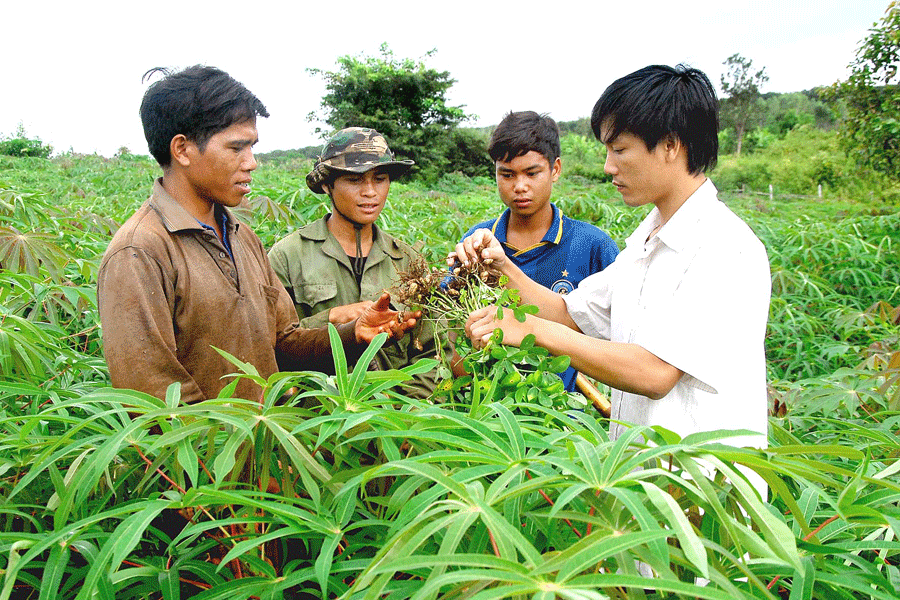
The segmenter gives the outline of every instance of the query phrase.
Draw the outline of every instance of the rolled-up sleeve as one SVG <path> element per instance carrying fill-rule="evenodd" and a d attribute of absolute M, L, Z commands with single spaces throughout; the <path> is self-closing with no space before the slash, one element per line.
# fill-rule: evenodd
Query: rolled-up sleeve
<path fill-rule="evenodd" d="M 612 280 L 615 269 L 615 262 L 603 271 L 594 274 L 581 281 L 577 288 L 570 293 L 563 296 L 569 315 L 584 334 L 596 338 L 608 340 L 611 338 L 611 316 Z"/>
<path fill-rule="evenodd" d="M 305 328 L 299 323 L 296 309 L 292 300 L 273 268 L 270 264 L 269 284 L 278 292 L 274 302 L 276 334 L 276 355 L 280 370 L 311 370 L 334 373 L 334 364 L 327 326 L 311 329 Z M 356 343 L 355 330 L 356 321 L 335 326 L 339 334 L 348 364 L 354 364 L 366 348 L 365 344 Z"/>

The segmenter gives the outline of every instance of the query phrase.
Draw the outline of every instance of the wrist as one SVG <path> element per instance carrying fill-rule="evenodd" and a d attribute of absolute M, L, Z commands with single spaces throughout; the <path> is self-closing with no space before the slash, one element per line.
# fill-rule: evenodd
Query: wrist
<path fill-rule="evenodd" d="M 512 261 L 507 258 L 501 263 L 496 266 L 501 275 L 506 277 L 508 281 L 507 282 L 506 287 L 520 289 L 519 281 L 523 273 Z"/>

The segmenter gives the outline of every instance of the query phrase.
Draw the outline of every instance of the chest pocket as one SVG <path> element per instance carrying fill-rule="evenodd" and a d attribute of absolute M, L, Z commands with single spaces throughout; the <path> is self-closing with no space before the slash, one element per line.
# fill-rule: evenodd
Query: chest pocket
<path fill-rule="evenodd" d="M 295 303 L 303 310 L 304 316 L 309 316 L 318 312 L 332 308 L 338 305 L 337 298 L 338 291 L 336 282 L 330 281 L 326 282 L 304 283 L 294 288 Z"/>

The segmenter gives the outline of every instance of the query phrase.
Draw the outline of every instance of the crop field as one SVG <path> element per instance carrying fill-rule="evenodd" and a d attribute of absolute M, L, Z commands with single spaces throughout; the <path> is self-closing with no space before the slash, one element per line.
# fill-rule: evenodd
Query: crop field
<path fill-rule="evenodd" d="M 114 159 L 67 154 L 53 159 L 0 157 L 0 599 L 459 598 L 897 599 L 900 593 L 900 209 L 865 198 L 804 198 L 723 193 L 722 197 L 754 230 L 767 248 L 772 272 L 772 300 L 766 344 L 770 409 L 768 450 L 728 447 L 724 432 L 680 437 L 663 428 L 638 428 L 611 442 L 604 418 L 591 407 L 576 411 L 548 390 L 544 376 L 560 366 L 529 344 L 492 353 L 465 381 L 447 380 L 431 401 L 406 399 L 393 387 L 426 362 L 403 371 L 365 372 L 335 352 L 336 376 L 312 372 L 278 373 L 265 382 L 262 402 L 220 398 L 183 406 L 173 388 L 166 401 L 109 386 L 100 340 L 95 285 L 100 258 L 115 230 L 146 198 L 159 167 L 149 158 L 125 154 Z M 493 179 L 450 174 L 431 185 L 395 182 L 379 224 L 438 264 L 470 225 L 501 213 Z M 269 247 L 288 232 L 328 212 L 327 197 L 311 194 L 303 183 L 310 162 L 287 158 L 260 162 L 247 205 L 237 211 Z M 579 175 L 575 168 L 554 187 L 554 200 L 568 216 L 596 224 L 621 245 L 647 211 L 625 207 L 612 185 Z M 760 499 L 742 473 L 753 471 L 768 483 L 768 497 Z M 236 364 L 236 372 L 258 378 L 251 366 Z"/>

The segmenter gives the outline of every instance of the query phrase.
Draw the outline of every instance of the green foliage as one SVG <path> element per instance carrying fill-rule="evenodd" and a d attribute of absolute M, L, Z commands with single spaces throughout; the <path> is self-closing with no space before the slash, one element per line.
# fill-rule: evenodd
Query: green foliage
<path fill-rule="evenodd" d="M 563 171 L 567 176 L 583 177 L 595 181 L 610 181 L 611 177 L 605 173 L 604 166 L 606 155 L 606 150 L 603 144 L 594 138 L 592 134 L 586 136 L 573 133 L 568 133 L 561 136 L 561 150 L 564 158 Z"/>
<path fill-rule="evenodd" d="M 52 151 L 52 147 L 42 143 L 40 139 L 36 138 L 30 138 L 27 136 L 22 123 L 20 123 L 15 134 L 0 140 L 0 154 L 5 155 L 19 157 L 25 157 L 48 158 Z"/>
<path fill-rule="evenodd" d="M 326 84 L 326 93 L 321 102 L 322 115 L 310 114 L 310 120 L 322 120 L 334 130 L 352 126 L 372 127 L 385 135 L 392 150 L 399 156 L 416 161 L 413 174 L 434 182 L 443 172 L 472 169 L 477 172 L 482 159 L 470 166 L 457 162 L 479 153 L 479 137 L 466 135 L 453 135 L 454 130 L 469 118 L 461 107 L 448 106 L 446 94 L 455 82 L 447 71 L 440 71 L 427 67 L 423 60 L 396 59 L 386 43 L 381 45 L 379 57 L 342 56 L 337 60 L 338 70 L 307 69 L 310 73 L 322 77 Z M 433 50 L 424 55 L 426 59 L 434 54 Z"/>
<path fill-rule="evenodd" d="M 836 83 L 830 90 L 831 96 L 842 100 L 846 106 L 847 114 L 841 125 L 845 147 L 859 162 L 896 179 L 900 178 L 900 86 L 897 82 L 898 63 L 900 59 L 900 4 L 893 0 L 888 5 L 884 16 L 879 23 L 875 23 L 858 50 L 855 59 L 850 65 L 851 75 L 845 82 Z"/>
<path fill-rule="evenodd" d="M 453 128 L 450 133 L 449 146 L 446 151 L 447 171 L 459 173 L 467 177 L 494 176 L 494 164 L 488 153 L 489 136 L 474 129 L 464 128 Z"/>
<path fill-rule="evenodd" d="M 861 198 L 869 195 L 893 204 L 900 193 L 896 184 L 879 174 L 861 169 L 840 149 L 839 132 L 819 129 L 809 125 L 800 125 L 791 130 L 781 139 L 765 130 L 757 129 L 748 134 L 746 147 L 754 147 L 754 152 L 741 155 L 721 155 L 712 176 L 720 190 L 746 189 L 767 193 L 769 184 L 773 185 L 777 194 L 796 194 L 816 197 L 818 185 L 823 185 L 823 194 L 833 197 L 842 196 Z M 720 134 L 720 139 L 731 140 L 730 135 Z"/>
<path fill-rule="evenodd" d="M 335 353 L 336 374 L 280 373 L 268 379 L 259 403 L 224 397 L 191 406 L 181 405 L 176 386 L 165 400 L 109 388 L 101 352 L 94 286 L 99 258 L 115 228 L 142 203 L 159 168 L 148 158 L 69 155 L 50 159 L 0 157 L 0 228 L 46 236 L 17 245 L 18 267 L 0 272 L 0 598 L 346 598 L 547 598 L 892 599 L 900 595 L 900 446 L 896 434 L 900 421 L 900 225 L 896 209 L 869 198 L 872 180 L 849 186 L 846 171 L 835 171 L 842 184 L 820 201 L 724 195 L 727 202 L 761 236 L 772 264 L 773 302 L 766 342 L 773 413 L 767 451 L 728 447 L 728 431 L 680 438 L 662 427 L 637 429 L 617 441 L 608 440 L 605 421 L 590 409 L 572 410 L 550 374 L 564 363 L 526 342 L 519 349 L 496 344 L 468 356 L 471 380 L 445 382 L 441 402 L 408 400 L 394 387 L 433 360 L 392 372 L 368 372 Z M 472 223 L 500 213 L 493 179 L 450 173 L 432 186 L 394 183 L 380 224 L 409 243 L 424 242 L 426 257 L 436 263 Z M 327 210 L 327 203 L 305 189 L 306 159 L 286 158 L 261 163 L 244 217 L 267 245 Z M 647 212 L 623 206 L 612 185 L 571 176 L 574 165 L 603 166 L 592 138 L 564 141 L 564 172 L 553 198 L 567 215 L 598 224 L 620 244 Z M 834 134 L 801 125 L 741 161 L 774 155 L 767 167 L 777 176 L 815 181 L 800 157 L 820 152 L 843 169 Z M 768 483 L 769 495 L 761 499 L 744 477 L 752 471 Z M 236 373 L 258 378 L 251 366 L 234 361 Z M 652 579 L 639 574 L 637 560 L 656 574 Z"/>
<path fill-rule="evenodd" d="M 752 69 L 752 60 L 743 57 L 738 54 L 734 54 L 726 59 L 723 63 L 726 67 L 726 72 L 721 77 L 721 86 L 723 93 L 729 97 L 721 102 L 721 118 L 723 125 L 732 127 L 735 131 L 736 142 L 735 153 L 741 155 L 743 137 L 752 115 L 760 109 L 760 93 L 759 89 L 768 79 L 764 67 L 754 73 Z"/>
<path fill-rule="evenodd" d="M 785 93 L 768 93 L 762 95 L 762 110 L 757 124 L 782 137 L 790 130 L 801 125 L 813 125 L 820 129 L 831 129 L 835 127 L 837 116 L 834 108 L 822 99 L 820 88 L 801 92 Z"/>
<path fill-rule="evenodd" d="M 777 598 L 777 590 L 805 589 L 807 598 L 890 598 L 898 592 L 892 573 L 899 551 L 892 532 L 898 521 L 896 467 L 882 457 L 900 451 L 886 412 L 878 429 L 862 429 L 835 419 L 823 424 L 834 429 L 823 444 L 803 427 L 818 417 L 795 415 L 773 422 L 775 436 L 768 452 L 724 446 L 730 431 L 680 438 L 662 428 L 640 428 L 613 442 L 592 413 L 558 411 L 534 402 L 528 415 L 509 394 L 464 407 L 418 403 L 397 396 L 390 387 L 410 373 L 351 371 L 337 354 L 335 378 L 314 374 L 278 374 L 267 380 L 261 403 L 222 398 L 191 406 L 179 405 L 176 387 L 164 402 L 133 392 L 102 390 L 70 401 L 54 402 L 32 415 L 10 415 L 0 420 L 5 437 L 4 520 L 0 544 L 6 559 L 3 597 L 30 590 L 61 598 L 83 598 L 95 592 L 118 598 L 173 597 L 174 589 L 199 597 L 292 597 L 301 590 L 314 590 L 323 597 L 444 597 L 479 591 L 473 597 L 589 597 L 650 598 Z M 768 482 L 773 500 L 764 502 L 743 477 L 752 470 Z M 848 439 L 863 441 L 878 453 L 869 460 Z M 636 560 L 654 571 L 653 580 L 639 575 Z M 285 400 L 282 393 L 291 385 L 299 391 Z"/>
<path fill-rule="evenodd" d="M 586 117 L 583 117 L 574 121 L 560 121 L 557 123 L 559 128 L 561 137 L 564 137 L 568 134 L 573 134 L 593 139 L 594 137 L 590 122 L 590 118 Z"/>

